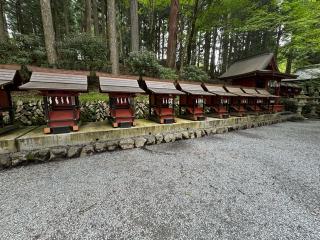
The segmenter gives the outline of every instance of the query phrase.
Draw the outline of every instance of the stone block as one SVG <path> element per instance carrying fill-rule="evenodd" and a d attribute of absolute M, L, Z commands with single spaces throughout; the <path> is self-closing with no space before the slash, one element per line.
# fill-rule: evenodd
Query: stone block
<path fill-rule="evenodd" d="M 23 163 L 27 162 L 27 154 L 24 152 L 14 152 L 16 153 L 12 153 L 11 156 L 12 166 L 17 166 Z"/>
<path fill-rule="evenodd" d="M 58 147 L 50 149 L 50 157 L 49 159 L 50 161 L 58 159 L 62 159 L 66 157 L 68 152 L 67 148 L 65 147 Z"/>
<path fill-rule="evenodd" d="M 88 156 L 93 155 L 95 151 L 94 146 L 90 144 L 91 145 L 87 145 L 83 147 L 81 152 L 80 157 L 84 157 Z"/>
<path fill-rule="evenodd" d="M 81 146 L 72 146 L 68 149 L 67 156 L 69 158 L 74 158 L 79 157 L 81 152 L 82 148 Z"/>
<path fill-rule="evenodd" d="M 129 149 L 135 148 L 134 147 L 135 141 L 133 139 L 129 138 L 128 139 L 124 139 L 120 140 L 119 144 L 120 148 L 124 150 Z"/>
<path fill-rule="evenodd" d="M 2 168 L 6 168 L 11 166 L 11 159 L 9 155 L 10 154 L 1 154 L 0 157 L 0 169 Z"/>
<path fill-rule="evenodd" d="M 190 139 L 194 139 L 195 137 L 195 132 L 193 131 L 189 131 L 189 137 Z"/>
<path fill-rule="evenodd" d="M 139 137 L 134 139 L 134 144 L 136 148 L 139 148 L 144 146 L 147 140 L 146 139 L 142 137 Z"/>
<path fill-rule="evenodd" d="M 158 144 L 159 144 L 163 142 L 164 136 L 161 134 L 156 134 L 158 135 L 155 135 L 157 145 Z"/>
<path fill-rule="evenodd" d="M 119 144 L 119 141 L 108 141 L 106 144 L 107 150 L 109 151 L 113 151 L 118 148 Z"/>
<path fill-rule="evenodd" d="M 166 133 L 168 134 L 164 134 L 164 141 L 165 143 L 174 142 L 175 140 L 174 134 L 170 133 Z"/>
<path fill-rule="evenodd" d="M 182 140 L 183 138 L 182 134 L 183 133 L 179 132 L 174 134 L 175 140 Z"/>
<path fill-rule="evenodd" d="M 198 138 L 202 137 L 202 131 L 200 130 L 196 130 L 195 133 L 195 137 Z"/>
<path fill-rule="evenodd" d="M 146 141 L 146 145 L 152 145 L 156 143 L 156 139 L 154 135 L 147 135 L 146 137 L 145 135 Z"/>
<path fill-rule="evenodd" d="M 188 131 L 184 131 L 183 133 L 182 131 L 182 135 L 183 139 L 189 139 L 190 137 L 189 132 Z"/>
<path fill-rule="evenodd" d="M 107 143 L 105 142 L 96 142 L 94 145 L 95 152 L 100 153 L 107 151 Z"/>
<path fill-rule="evenodd" d="M 50 153 L 49 149 L 39 149 L 41 150 L 36 150 L 28 153 L 27 156 L 27 161 L 43 162 L 48 161 L 50 157 Z"/>
<path fill-rule="evenodd" d="M 218 128 L 216 133 L 218 134 L 222 134 L 228 132 L 228 128 L 226 127 L 221 127 L 223 128 Z"/>
<path fill-rule="evenodd" d="M 212 129 L 210 128 L 204 130 L 206 135 L 210 135 L 212 133 Z"/>

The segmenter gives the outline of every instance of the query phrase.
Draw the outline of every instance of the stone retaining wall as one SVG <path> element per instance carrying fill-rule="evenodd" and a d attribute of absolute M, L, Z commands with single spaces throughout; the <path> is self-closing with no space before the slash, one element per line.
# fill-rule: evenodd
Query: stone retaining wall
<path fill-rule="evenodd" d="M 25 126 L 39 126 L 45 124 L 45 120 L 43 102 L 42 100 L 25 101 L 25 102 L 20 100 L 14 103 L 15 113 L 15 121 L 19 124 Z M 81 116 L 81 122 L 94 122 L 105 121 L 109 114 L 109 107 L 108 102 L 104 101 L 89 101 L 85 102 L 81 102 L 80 106 Z M 136 118 L 146 118 L 148 114 L 148 106 L 147 102 L 137 101 L 135 105 Z M 5 116 L 5 121 L 9 121 L 9 116 Z"/>
<path fill-rule="evenodd" d="M 0 155 L 0 169 L 8 168 L 31 163 L 39 163 L 57 160 L 81 157 L 108 151 L 123 150 L 143 147 L 147 145 L 166 143 L 182 140 L 196 138 L 214 134 L 220 134 L 235 130 L 251 128 L 283 122 L 297 117 L 295 114 L 284 115 L 278 114 L 271 114 L 267 115 L 253 116 L 238 118 L 232 118 L 220 120 L 204 121 L 204 124 L 196 125 L 200 128 L 178 128 L 174 131 L 148 133 L 148 135 L 139 135 L 131 137 L 108 140 L 102 140 L 92 141 L 84 144 L 65 146 L 57 146 L 33 150 L 16 152 Z M 191 124 L 189 126 L 197 126 Z"/>

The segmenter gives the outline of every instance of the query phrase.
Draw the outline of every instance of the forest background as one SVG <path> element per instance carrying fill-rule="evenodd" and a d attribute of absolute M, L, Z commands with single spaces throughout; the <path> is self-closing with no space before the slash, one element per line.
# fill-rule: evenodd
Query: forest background
<path fill-rule="evenodd" d="M 220 75 L 235 61 L 262 53 L 273 52 L 282 70 L 290 74 L 299 67 L 320 62 L 320 1 L 312 0 L 118 0 L 0 0 L 0 63 L 33 65 L 78 70 L 104 71 L 116 74 L 141 74 L 158 78 L 196 80 L 200 81 L 216 79 Z"/>

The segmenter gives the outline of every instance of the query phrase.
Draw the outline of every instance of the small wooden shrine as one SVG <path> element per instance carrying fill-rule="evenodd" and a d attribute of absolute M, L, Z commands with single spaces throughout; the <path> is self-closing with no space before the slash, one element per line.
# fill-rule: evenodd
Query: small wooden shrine
<path fill-rule="evenodd" d="M 285 82 L 281 82 L 280 89 L 280 95 L 284 97 L 291 98 L 295 97 L 296 96 L 300 95 L 301 91 L 302 91 L 302 87 L 297 84 Z"/>
<path fill-rule="evenodd" d="M 235 95 L 234 97 L 231 97 L 230 110 L 230 114 L 238 116 L 243 116 L 246 114 L 247 110 L 248 100 L 251 96 L 250 94 L 244 93 L 240 87 L 228 86 L 223 87 L 227 90 L 227 92 L 231 93 Z"/>
<path fill-rule="evenodd" d="M 186 94 L 177 90 L 173 82 L 165 82 L 146 80 L 141 79 L 139 82 L 140 87 L 144 90 L 149 94 L 149 115 L 150 119 L 155 121 L 161 124 L 169 124 L 175 122 L 175 100 L 176 96 L 180 96 Z"/>
<path fill-rule="evenodd" d="M 240 60 L 235 62 L 228 68 L 226 72 L 219 77 L 219 79 L 224 81 L 229 84 L 246 87 L 257 88 L 263 88 L 271 92 L 275 95 L 280 96 L 280 83 L 282 79 L 294 79 L 298 76 L 290 74 L 281 73 L 278 67 L 273 53 L 265 53 L 248 58 Z M 280 104 L 279 99 L 277 99 L 274 107 L 276 111 L 282 111 L 284 107 Z"/>
<path fill-rule="evenodd" d="M 14 112 L 11 94 L 12 91 L 18 90 L 18 86 L 22 84 L 22 79 L 19 72 L 21 66 L 9 65 L 1 65 L 0 68 L 0 134 L 13 130 L 15 128 L 14 123 Z M 8 122 L 5 118 L 5 116 L 8 116 Z"/>
<path fill-rule="evenodd" d="M 45 114 L 48 127 L 44 128 L 44 133 L 48 134 L 51 133 L 57 134 L 58 133 L 67 133 L 71 131 L 78 131 L 80 123 L 80 116 L 79 93 L 88 91 L 88 84 L 87 75 L 75 74 L 75 72 L 66 73 L 66 70 L 62 73 L 57 70 L 54 72 L 33 72 L 31 76 L 30 82 L 21 86 L 20 89 L 25 90 L 38 90 L 43 97 Z"/>
<path fill-rule="evenodd" d="M 145 93 L 145 91 L 140 88 L 137 80 L 127 79 L 122 79 L 106 77 L 99 77 L 100 87 L 100 91 L 103 93 L 108 93 L 109 97 L 109 103 L 110 111 L 109 120 L 113 127 L 128 127 L 135 126 L 135 114 L 134 99 L 137 94 Z"/>
<path fill-rule="evenodd" d="M 280 83 L 282 79 L 289 78 L 295 78 L 298 76 L 290 74 L 281 73 L 278 67 L 273 53 L 266 53 L 264 54 L 258 55 L 248 58 L 240 60 L 235 62 L 228 68 L 226 72 L 219 77 L 219 79 L 223 80 L 230 84 L 239 86 L 257 88 L 264 88 L 266 89 L 270 87 L 270 81 L 275 81 Z"/>
<path fill-rule="evenodd" d="M 270 94 L 267 90 L 263 89 L 256 89 L 257 92 L 265 97 L 264 99 L 263 97 L 263 102 L 261 106 L 263 110 L 267 112 L 267 113 L 271 113 L 275 112 L 275 109 L 276 99 L 281 98 L 278 96 Z"/>
<path fill-rule="evenodd" d="M 205 120 L 205 113 L 206 97 L 209 96 L 213 96 L 213 94 L 204 90 L 200 84 L 192 84 L 188 83 L 176 82 L 176 88 L 180 91 L 181 91 L 187 94 L 180 97 L 179 106 L 179 110 L 180 116 L 184 117 L 184 118 L 197 121 L 198 120 L 203 121 L 201 120 Z"/>
<path fill-rule="evenodd" d="M 235 96 L 235 95 L 226 91 L 223 86 L 207 84 L 205 84 L 203 82 L 202 86 L 204 90 L 213 94 L 212 96 L 206 96 L 206 106 L 210 109 L 212 114 L 214 117 L 225 118 L 229 117 L 229 110 L 231 99 L 231 98 Z"/>
<path fill-rule="evenodd" d="M 265 97 L 257 92 L 255 89 L 256 88 L 244 88 L 243 86 L 242 90 L 246 93 L 252 96 L 248 98 L 248 100 L 247 109 L 255 114 L 263 113 L 262 104 L 263 104 L 263 100 Z"/>

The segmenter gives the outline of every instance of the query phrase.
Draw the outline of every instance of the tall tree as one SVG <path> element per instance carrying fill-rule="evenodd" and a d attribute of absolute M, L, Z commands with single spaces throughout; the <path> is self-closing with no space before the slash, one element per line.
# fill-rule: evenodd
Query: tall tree
<path fill-rule="evenodd" d="M 131 51 L 139 51 L 139 27 L 138 8 L 138 4 L 137 0 L 131 0 L 130 12 L 131 22 Z"/>
<path fill-rule="evenodd" d="M 99 24 L 98 9 L 97 0 L 92 0 L 93 17 L 94 29 L 94 33 L 95 35 L 99 35 Z"/>
<path fill-rule="evenodd" d="M 66 0 L 62 3 L 64 4 L 63 8 L 64 7 L 63 15 L 64 19 L 65 29 L 65 33 L 68 35 L 70 32 L 69 15 L 70 4 L 69 0 Z"/>
<path fill-rule="evenodd" d="M 119 58 L 118 43 L 117 38 L 116 19 L 116 15 L 115 0 L 107 0 L 107 7 L 108 27 L 108 31 L 110 54 L 110 58 L 112 65 L 112 73 L 116 75 L 120 74 L 119 73 Z"/>
<path fill-rule="evenodd" d="M 90 33 L 91 33 L 92 21 L 92 5 L 91 0 L 85 0 L 85 15 L 84 13 L 85 21 L 85 32 Z"/>
<path fill-rule="evenodd" d="M 215 27 L 213 31 L 212 42 L 212 47 L 210 63 L 210 74 L 211 78 L 213 78 L 215 77 L 216 69 L 216 49 L 217 39 L 218 35 L 217 30 Z"/>
<path fill-rule="evenodd" d="M 40 0 L 41 11 L 43 27 L 44 33 L 45 43 L 48 61 L 49 64 L 54 65 L 57 63 L 57 55 L 55 47 L 55 36 L 52 18 L 51 7 L 50 0 Z"/>
<path fill-rule="evenodd" d="M 194 6 L 193 13 L 192 17 L 190 21 L 190 25 L 188 41 L 187 48 L 187 58 L 186 60 L 187 64 L 190 64 L 192 51 L 193 51 L 196 46 L 196 23 L 198 15 L 199 1 L 200 0 L 195 0 Z"/>
<path fill-rule="evenodd" d="M 102 0 L 101 3 L 101 16 L 102 14 L 101 19 L 102 17 L 101 22 L 102 33 L 103 37 L 106 37 L 107 34 L 105 33 L 107 33 L 106 24 L 107 19 L 105 18 L 107 18 L 106 13 L 106 0 Z"/>
<path fill-rule="evenodd" d="M 207 72 L 209 68 L 210 49 L 211 41 L 211 32 L 209 31 L 207 31 L 204 36 L 205 43 L 204 44 L 204 70 Z"/>
<path fill-rule="evenodd" d="M 7 37 L 6 25 L 5 23 L 4 6 L 5 2 L 4 0 L 0 0 L 0 42 L 2 41 L 6 41 Z"/>
<path fill-rule="evenodd" d="M 177 38 L 177 32 L 178 20 L 179 4 L 179 0 L 171 0 L 170 14 L 169 19 L 169 35 L 167 49 L 167 66 L 171 68 L 175 68 L 176 62 L 176 58 Z"/>

